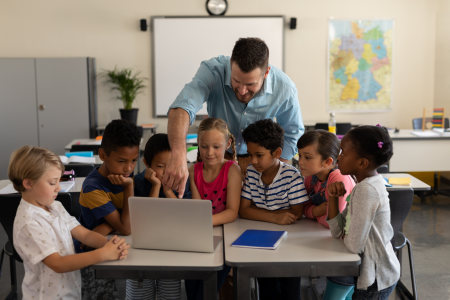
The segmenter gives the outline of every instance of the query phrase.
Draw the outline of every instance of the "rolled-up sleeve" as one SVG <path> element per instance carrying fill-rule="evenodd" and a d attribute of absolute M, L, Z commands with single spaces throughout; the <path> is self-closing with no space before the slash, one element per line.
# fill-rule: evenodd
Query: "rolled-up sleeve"
<path fill-rule="evenodd" d="M 285 132 L 284 146 L 283 151 L 281 157 L 288 160 L 292 159 L 293 156 L 297 154 L 297 142 L 299 138 L 303 135 L 304 131 L 304 127 L 302 118 L 301 111 L 298 99 L 298 94 L 296 89 L 292 89 L 291 97 L 290 97 L 289 101 L 291 105 L 283 112 L 277 116 L 277 122 L 281 125 Z"/>
<path fill-rule="evenodd" d="M 169 106 L 168 114 L 171 109 L 176 108 L 181 108 L 185 110 L 189 115 L 190 119 L 190 125 L 194 124 L 196 113 L 203 107 L 203 103 L 206 102 L 214 86 L 215 82 L 215 74 L 207 64 L 206 62 L 202 62 L 194 77 L 190 83 L 186 84 L 170 107 Z"/>

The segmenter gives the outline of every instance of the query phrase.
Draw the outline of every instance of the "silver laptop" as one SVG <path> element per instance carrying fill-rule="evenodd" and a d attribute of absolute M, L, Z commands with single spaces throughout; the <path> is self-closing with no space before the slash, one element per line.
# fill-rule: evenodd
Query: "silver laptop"
<path fill-rule="evenodd" d="M 214 252 L 222 237 L 213 237 L 212 215 L 211 202 L 207 200 L 181 199 L 138 197 L 129 197 L 130 218 L 132 235 L 132 247 L 137 248 L 161 250 L 169 250 L 199 252 Z"/>

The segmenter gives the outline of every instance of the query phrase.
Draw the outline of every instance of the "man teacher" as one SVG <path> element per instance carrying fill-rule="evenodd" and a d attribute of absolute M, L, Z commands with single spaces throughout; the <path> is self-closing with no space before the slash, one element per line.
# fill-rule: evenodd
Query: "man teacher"
<path fill-rule="evenodd" d="M 220 56 L 202 62 L 193 80 L 184 87 L 168 110 L 168 134 L 172 155 L 165 172 L 163 180 L 164 185 L 178 191 L 179 195 L 183 195 L 188 176 L 186 152 L 186 138 L 189 126 L 194 123 L 196 114 L 202 107 L 205 101 L 207 105 L 208 116 L 222 119 L 228 123 L 230 131 L 236 139 L 236 150 L 240 167 L 244 175 L 249 162 L 246 145 L 243 141 L 242 132 L 247 126 L 261 119 L 275 119 L 285 130 L 284 146 L 280 160 L 287 163 L 297 152 L 296 143 L 305 130 L 303 124 L 296 86 L 286 74 L 276 67 L 269 65 L 269 50 L 265 42 L 258 38 L 240 38 L 236 43 L 233 49 L 231 58 L 226 56 Z"/>

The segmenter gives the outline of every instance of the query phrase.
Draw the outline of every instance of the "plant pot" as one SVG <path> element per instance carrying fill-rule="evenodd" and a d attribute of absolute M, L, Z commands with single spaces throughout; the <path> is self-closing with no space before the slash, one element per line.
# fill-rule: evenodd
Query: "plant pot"
<path fill-rule="evenodd" d="M 136 125 L 137 125 L 137 121 L 138 109 L 134 108 L 130 110 L 120 109 L 119 108 L 121 117 L 122 120 L 127 120 L 127 121 Z"/>

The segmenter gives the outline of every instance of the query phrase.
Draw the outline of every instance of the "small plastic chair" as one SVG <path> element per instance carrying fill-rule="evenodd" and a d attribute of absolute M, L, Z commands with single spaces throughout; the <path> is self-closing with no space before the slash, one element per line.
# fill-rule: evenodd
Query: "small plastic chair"
<path fill-rule="evenodd" d="M 344 135 L 349 131 L 350 131 L 352 127 L 351 123 L 336 123 L 336 134 L 339 135 Z M 315 129 L 319 129 L 328 130 L 328 123 L 316 123 L 315 128 Z"/>
<path fill-rule="evenodd" d="M 416 118 L 412 120 L 413 124 L 413 129 L 416 130 L 422 129 L 422 122 L 423 118 Z M 445 128 L 449 128 L 450 126 L 449 118 L 445 118 L 444 126 Z M 425 122 L 427 123 L 432 122 L 432 118 L 425 118 Z"/>
<path fill-rule="evenodd" d="M 65 165 L 65 170 L 67 171 L 74 170 L 76 178 L 77 177 L 85 177 L 96 168 L 95 167 L 93 164 L 77 164 L 73 163 L 75 164 L 69 164 Z"/>
<path fill-rule="evenodd" d="M 400 279 L 397 284 L 408 298 L 418 300 L 416 287 L 414 265 L 413 260 L 412 247 L 410 242 L 401 230 L 402 230 L 403 223 L 409 212 L 413 202 L 414 192 L 410 187 L 409 189 L 404 189 L 394 190 L 389 192 L 390 207 L 391 213 L 391 225 L 393 229 L 394 235 L 391 241 L 394 250 L 399 258 L 401 265 L 401 256 L 399 251 L 406 245 L 408 249 L 409 262 L 410 268 L 412 288 L 412 295 Z"/>
<path fill-rule="evenodd" d="M 95 145 L 87 144 L 85 145 L 72 145 L 70 152 L 88 151 L 92 151 L 94 155 L 98 155 L 98 150 L 100 149 L 101 145 Z"/>

